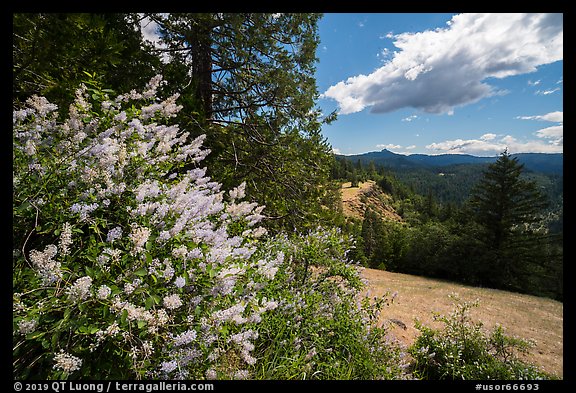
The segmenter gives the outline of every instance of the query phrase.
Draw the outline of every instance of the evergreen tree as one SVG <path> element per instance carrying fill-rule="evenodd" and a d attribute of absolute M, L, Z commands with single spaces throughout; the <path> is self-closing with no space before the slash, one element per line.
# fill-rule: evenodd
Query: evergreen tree
<path fill-rule="evenodd" d="M 517 158 L 512 158 L 506 150 L 500 156 L 496 162 L 488 166 L 482 178 L 472 192 L 469 204 L 473 218 L 480 227 L 480 239 L 483 246 L 482 255 L 475 262 L 483 265 L 478 271 L 484 284 L 515 290 L 523 290 L 533 282 L 542 262 L 545 257 L 543 253 L 545 241 L 544 232 L 539 226 L 540 218 L 539 214 L 546 205 L 545 197 L 540 193 L 535 183 L 522 178 L 523 165 L 517 162 Z"/>
<path fill-rule="evenodd" d="M 355 169 L 351 172 L 350 176 L 351 186 L 352 188 L 356 188 L 359 187 L 360 177 L 356 169 Z"/>
<path fill-rule="evenodd" d="M 113 90 L 122 91 L 143 87 L 154 74 L 161 61 L 150 52 L 150 47 L 142 39 L 138 15 L 110 13 L 99 14 L 77 13 L 29 13 L 13 15 L 13 100 L 17 106 L 32 95 L 41 95 L 65 110 L 74 98 L 74 92 L 89 73 L 98 77 L 103 85 Z"/>
<path fill-rule="evenodd" d="M 17 107 L 32 94 L 42 95 L 62 108 L 67 108 L 79 83 L 90 79 L 102 86 L 119 91 L 143 87 L 155 74 L 162 74 L 167 84 L 160 87 L 159 96 L 166 97 L 179 93 L 178 103 L 184 108 L 172 121 L 190 132 L 190 139 L 206 133 L 205 146 L 212 150 L 206 161 L 211 177 L 230 189 L 245 181 L 248 198 L 266 207 L 268 229 L 295 228 L 301 226 L 317 226 L 320 221 L 330 220 L 334 190 L 329 183 L 330 167 L 334 159 L 331 148 L 321 133 L 321 125 L 335 119 L 334 113 L 323 118 L 315 103 L 319 95 L 314 74 L 318 41 L 317 24 L 321 14 L 206 13 L 123 14 L 15 14 L 13 18 L 13 100 Z M 158 23 L 164 47 L 153 46 L 143 38 L 142 23 Z"/>
<path fill-rule="evenodd" d="M 376 267 L 383 262 L 381 258 L 383 250 L 382 241 L 384 235 L 384 231 L 381 218 L 378 215 L 372 208 L 368 207 L 364 213 L 364 218 L 362 223 L 361 236 L 363 240 L 362 242 L 364 249 L 364 254 L 367 258 L 369 267 Z"/>
<path fill-rule="evenodd" d="M 207 134 L 206 145 L 212 152 L 207 161 L 214 177 L 226 187 L 232 187 L 245 180 L 249 197 L 266 207 L 266 215 L 272 218 L 268 223 L 268 229 L 294 228 L 305 225 L 317 225 L 319 217 L 328 210 L 321 207 L 331 189 L 328 185 L 333 157 L 331 148 L 321 133 L 321 124 L 332 120 L 334 115 L 323 118 L 314 104 L 319 95 L 314 75 L 316 58 L 315 53 L 319 40 L 316 27 L 320 14 L 206 13 L 147 14 L 159 25 L 166 48 L 160 50 L 169 55 L 165 75 L 174 91 L 182 91 L 183 117 L 177 120 L 188 129 Z"/>
<path fill-rule="evenodd" d="M 373 179 L 371 180 L 376 180 L 378 176 L 378 174 L 376 166 L 373 160 L 372 159 L 369 163 L 368 168 L 368 178 Z"/>

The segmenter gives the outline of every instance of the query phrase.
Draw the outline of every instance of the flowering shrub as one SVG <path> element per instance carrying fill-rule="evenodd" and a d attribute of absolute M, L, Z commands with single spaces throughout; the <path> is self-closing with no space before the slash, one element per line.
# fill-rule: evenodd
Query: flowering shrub
<path fill-rule="evenodd" d="M 472 321 L 469 315 L 470 308 L 478 306 L 478 302 L 458 302 L 449 316 L 434 316 L 446 326 L 440 331 L 424 326 L 418 321 L 415 326 L 420 330 L 421 334 L 410 348 L 410 352 L 414 360 L 413 366 L 415 375 L 420 378 L 427 379 L 472 379 L 481 380 L 548 379 L 553 378 L 535 367 L 519 360 L 517 352 L 526 353 L 531 343 L 521 339 L 505 335 L 501 326 L 496 326 L 489 336 L 482 331 L 482 323 Z M 459 301 L 458 297 L 454 295 L 455 300 Z"/>
<path fill-rule="evenodd" d="M 263 241 L 266 230 L 259 225 L 264 207 L 245 201 L 245 183 L 225 193 L 198 165 L 210 151 L 201 148 L 205 135 L 194 138 L 169 121 L 182 108 L 176 104 L 177 94 L 163 101 L 155 98 L 162 77 L 154 77 L 143 92 L 133 91 L 110 100 L 107 92 L 92 81 L 79 88 L 66 120 L 58 119 L 57 107 L 41 97 L 30 97 L 25 108 L 13 112 L 13 245 L 13 371 L 16 378 L 118 378 L 212 379 L 217 378 L 330 378 L 393 377 L 396 369 L 383 372 L 387 359 L 397 363 L 395 352 L 382 346 L 385 331 L 365 325 L 368 317 L 375 315 L 374 307 L 365 301 L 363 308 L 356 305 L 359 283 L 358 272 L 345 262 L 345 248 L 338 233 L 318 232 L 296 240 L 280 237 Z M 278 361 L 291 347 L 297 350 L 278 365 Z M 377 366 L 366 366 L 370 356 Z M 329 373 L 330 363 L 339 362 Z"/>
<path fill-rule="evenodd" d="M 256 351 L 263 359 L 256 376 L 267 379 L 400 379 L 407 378 L 408 361 L 397 342 L 384 328 L 378 326 L 379 315 L 385 305 L 390 301 L 386 298 L 359 297 L 359 290 L 364 284 L 360 279 L 357 267 L 346 262 L 346 254 L 351 242 L 342 236 L 338 229 L 325 230 L 320 228 L 303 235 L 289 238 L 280 236 L 270 240 L 267 249 L 284 254 L 290 264 L 281 266 L 274 281 L 265 289 L 276 294 L 279 300 L 276 312 L 263 315 L 260 327 L 261 332 Z"/>
<path fill-rule="evenodd" d="M 256 249 L 254 240 L 266 232 L 258 225 L 263 207 L 244 201 L 244 184 L 225 194 L 206 174 L 206 168 L 195 167 L 209 152 L 202 148 L 203 135 L 190 141 L 189 135 L 167 121 L 179 111 L 175 96 L 159 102 L 154 96 L 162 78 L 156 76 L 142 93 L 132 92 L 110 100 L 102 90 L 79 88 L 66 120 L 57 121 L 56 107 L 41 97 L 31 97 L 26 108 L 14 112 L 14 236 L 17 247 L 14 253 L 14 372 L 19 377 L 201 378 L 243 376 L 246 367 L 254 364 L 251 341 L 257 337 L 254 328 L 261 314 L 276 308 L 276 303 L 261 296 L 262 288 L 274 277 L 275 267 L 283 261 L 280 253 L 254 262 L 252 255 Z"/>

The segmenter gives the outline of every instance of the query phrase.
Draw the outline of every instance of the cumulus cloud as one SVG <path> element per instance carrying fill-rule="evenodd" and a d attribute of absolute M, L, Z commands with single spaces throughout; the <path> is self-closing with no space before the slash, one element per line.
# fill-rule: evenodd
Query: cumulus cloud
<path fill-rule="evenodd" d="M 430 113 L 452 113 L 456 107 L 476 102 L 483 98 L 498 94 L 498 90 L 484 81 L 488 78 L 502 78 L 536 71 L 538 66 L 563 59 L 563 14 L 518 14 L 500 13 L 495 14 L 460 14 L 453 17 L 447 27 L 415 33 L 404 33 L 393 36 L 393 43 L 398 49 L 390 60 L 371 74 L 353 76 L 330 87 L 323 93 L 322 97 L 337 100 L 341 114 L 350 114 L 368 108 L 374 113 L 388 113 L 408 106 Z"/>
<path fill-rule="evenodd" d="M 140 28 L 144 39 L 152 43 L 154 47 L 160 49 L 164 49 L 168 46 L 162 41 L 160 31 L 160 27 L 157 22 L 142 14 L 139 14 L 143 16 L 140 22 Z M 167 53 L 163 53 L 161 56 L 161 60 L 165 63 L 169 63 L 169 58 Z M 164 16 L 166 14 L 160 14 Z"/>
<path fill-rule="evenodd" d="M 495 134 L 485 134 L 477 139 L 471 139 L 465 140 L 461 139 L 449 140 L 426 145 L 426 148 L 439 154 L 446 153 L 450 153 L 469 154 L 481 156 L 492 156 L 497 155 L 507 149 L 509 153 L 563 153 L 562 126 L 556 126 L 544 129 L 534 133 L 539 139 L 534 139 L 525 141 L 521 141 L 511 135 L 506 135 L 497 139 Z"/>
<path fill-rule="evenodd" d="M 559 125 L 557 126 L 553 126 L 542 129 L 536 131 L 536 135 L 541 138 L 545 138 L 554 140 L 558 140 L 563 138 L 563 125 Z"/>
<path fill-rule="evenodd" d="M 555 111 L 542 115 L 522 116 L 518 116 L 517 119 L 528 120 L 532 120 L 554 122 L 559 124 L 538 130 L 534 133 L 537 137 L 548 140 L 548 143 L 561 148 L 563 147 L 563 111 Z"/>
<path fill-rule="evenodd" d="M 530 120 L 537 120 L 555 122 L 562 123 L 563 121 L 563 112 L 561 111 L 554 111 L 556 112 L 551 112 L 543 115 L 525 116 L 518 116 L 517 119 Z"/>
<path fill-rule="evenodd" d="M 401 145 L 389 144 L 380 144 L 376 145 L 377 148 L 382 149 L 392 150 L 393 149 L 401 149 L 402 147 Z"/>
<path fill-rule="evenodd" d="M 497 135 L 492 133 L 488 133 L 483 135 L 480 137 L 481 140 L 486 141 L 492 140 L 496 138 L 497 136 Z"/>
<path fill-rule="evenodd" d="M 479 155 L 490 155 L 497 154 L 505 150 L 507 146 L 505 143 L 499 142 L 492 142 L 481 139 L 469 139 L 467 140 L 459 139 L 449 140 L 430 144 L 425 146 L 428 149 L 440 153 L 457 153 Z"/>

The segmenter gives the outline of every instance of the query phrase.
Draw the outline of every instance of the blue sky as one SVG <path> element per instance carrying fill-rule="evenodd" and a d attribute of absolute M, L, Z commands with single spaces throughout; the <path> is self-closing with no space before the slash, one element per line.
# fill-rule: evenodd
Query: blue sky
<path fill-rule="evenodd" d="M 385 149 L 404 154 L 421 153 L 431 154 L 464 153 L 482 156 L 496 156 L 506 148 L 510 153 L 529 152 L 563 153 L 563 14 L 460 14 L 326 13 L 319 24 L 320 43 L 317 52 L 317 85 L 321 95 L 318 104 L 324 113 L 339 111 L 338 120 L 323 127 L 323 133 L 335 152 L 342 154 L 356 154 Z"/>

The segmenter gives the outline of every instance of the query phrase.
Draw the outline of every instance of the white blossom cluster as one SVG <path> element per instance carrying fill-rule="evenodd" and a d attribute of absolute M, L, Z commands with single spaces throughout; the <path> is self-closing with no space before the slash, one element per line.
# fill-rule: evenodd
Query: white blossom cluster
<path fill-rule="evenodd" d="M 60 252 L 62 255 L 66 255 L 70 252 L 69 248 L 72 244 L 72 228 L 70 224 L 71 223 L 66 222 L 63 227 L 60 237 L 60 241 L 59 246 Z"/>
<path fill-rule="evenodd" d="M 55 360 L 54 368 L 59 369 L 69 374 L 77 370 L 79 370 L 82 365 L 83 361 L 79 358 L 65 352 L 62 350 L 54 356 L 54 362 Z"/>
<path fill-rule="evenodd" d="M 116 240 L 121 238 L 123 233 L 122 228 L 118 226 L 109 230 L 107 236 L 106 241 L 109 242 L 113 242 Z"/>
<path fill-rule="evenodd" d="M 30 259 L 37 272 L 41 279 L 43 284 L 48 285 L 52 284 L 58 281 L 62 278 L 62 273 L 60 269 L 61 265 L 60 262 L 53 260 L 58 250 L 56 245 L 47 245 L 42 253 L 36 250 L 30 250 Z"/>
<path fill-rule="evenodd" d="M 88 276 L 84 276 L 76 280 L 71 286 L 66 289 L 66 293 L 68 294 L 69 298 L 72 302 L 76 302 L 84 300 L 90 296 L 90 291 L 92 284 L 92 278 Z"/>
<path fill-rule="evenodd" d="M 31 333 L 35 331 L 38 324 L 38 320 L 32 319 L 34 320 L 23 320 L 19 321 L 18 326 L 18 332 L 24 335 Z"/>
<path fill-rule="evenodd" d="M 140 226 L 134 226 L 129 236 L 133 244 L 132 252 L 137 253 L 144 251 L 144 247 L 150 235 L 151 231 L 149 228 Z"/>
<path fill-rule="evenodd" d="M 178 308 L 182 306 L 183 304 L 178 294 L 173 294 L 171 295 L 165 296 L 163 299 L 163 303 L 164 307 L 170 310 L 173 310 Z"/>
<path fill-rule="evenodd" d="M 227 378 L 248 378 L 250 373 L 243 367 L 254 365 L 257 360 L 252 354 L 257 336 L 254 325 L 260 322 L 262 314 L 278 307 L 277 303 L 264 297 L 260 291 L 275 275 L 284 260 L 284 253 L 255 258 L 257 243 L 250 241 L 264 235 L 267 230 L 257 225 L 264 219 L 263 206 L 244 200 L 246 184 L 242 183 L 225 196 L 218 183 L 206 176 L 207 168 L 193 168 L 211 152 L 202 147 L 205 134 L 192 138 L 176 125 L 161 123 L 175 116 L 182 106 L 176 104 L 177 94 L 162 101 L 154 98 L 163 78 L 158 76 L 152 79 L 142 93 L 134 91 L 100 103 L 106 122 L 93 115 L 87 87 L 83 86 L 76 91 L 76 101 L 70 106 L 68 119 L 58 124 L 54 111 L 58 108 L 39 96 L 28 101 L 28 108 L 13 112 L 15 146 L 27 161 L 26 171 L 36 167 L 35 176 L 45 176 L 57 170 L 67 186 L 58 190 L 56 196 L 62 196 L 62 211 L 67 220 L 62 222 L 58 246 L 49 243 L 42 251 L 34 249 L 26 252 L 43 285 L 60 286 L 70 302 L 71 313 L 77 313 L 80 303 L 89 303 L 95 309 L 105 304 L 115 319 L 106 326 L 101 322 L 97 323 L 99 331 L 77 338 L 91 341 L 83 347 L 95 350 L 104 340 L 120 347 L 119 353 L 130 353 L 133 367 L 154 367 L 145 371 L 150 375 L 168 378 L 186 378 L 197 363 L 199 369 L 206 370 L 205 361 L 209 362 L 208 371 L 193 376 L 216 377 L 222 344 L 234 347 L 243 363 L 228 371 Z M 79 370 L 83 360 L 63 351 L 54 356 L 54 368 L 69 373 Z M 98 225 L 93 235 L 98 239 L 87 259 L 84 250 L 76 254 L 73 246 L 88 245 L 79 237 Z M 18 331 L 23 334 L 37 329 L 33 318 L 22 318 Z M 231 224 L 245 225 L 242 235 L 230 235 L 228 230 Z M 226 340 L 222 336 L 222 325 L 227 325 L 232 333 Z M 53 160 L 53 167 L 49 167 L 41 158 L 46 156 Z M 81 228 L 77 239 L 72 237 L 72 228 Z M 135 111 L 137 100 L 148 100 Z M 107 215 L 104 221 L 95 221 L 102 214 Z M 202 315 L 192 315 L 195 309 L 202 310 Z"/>

